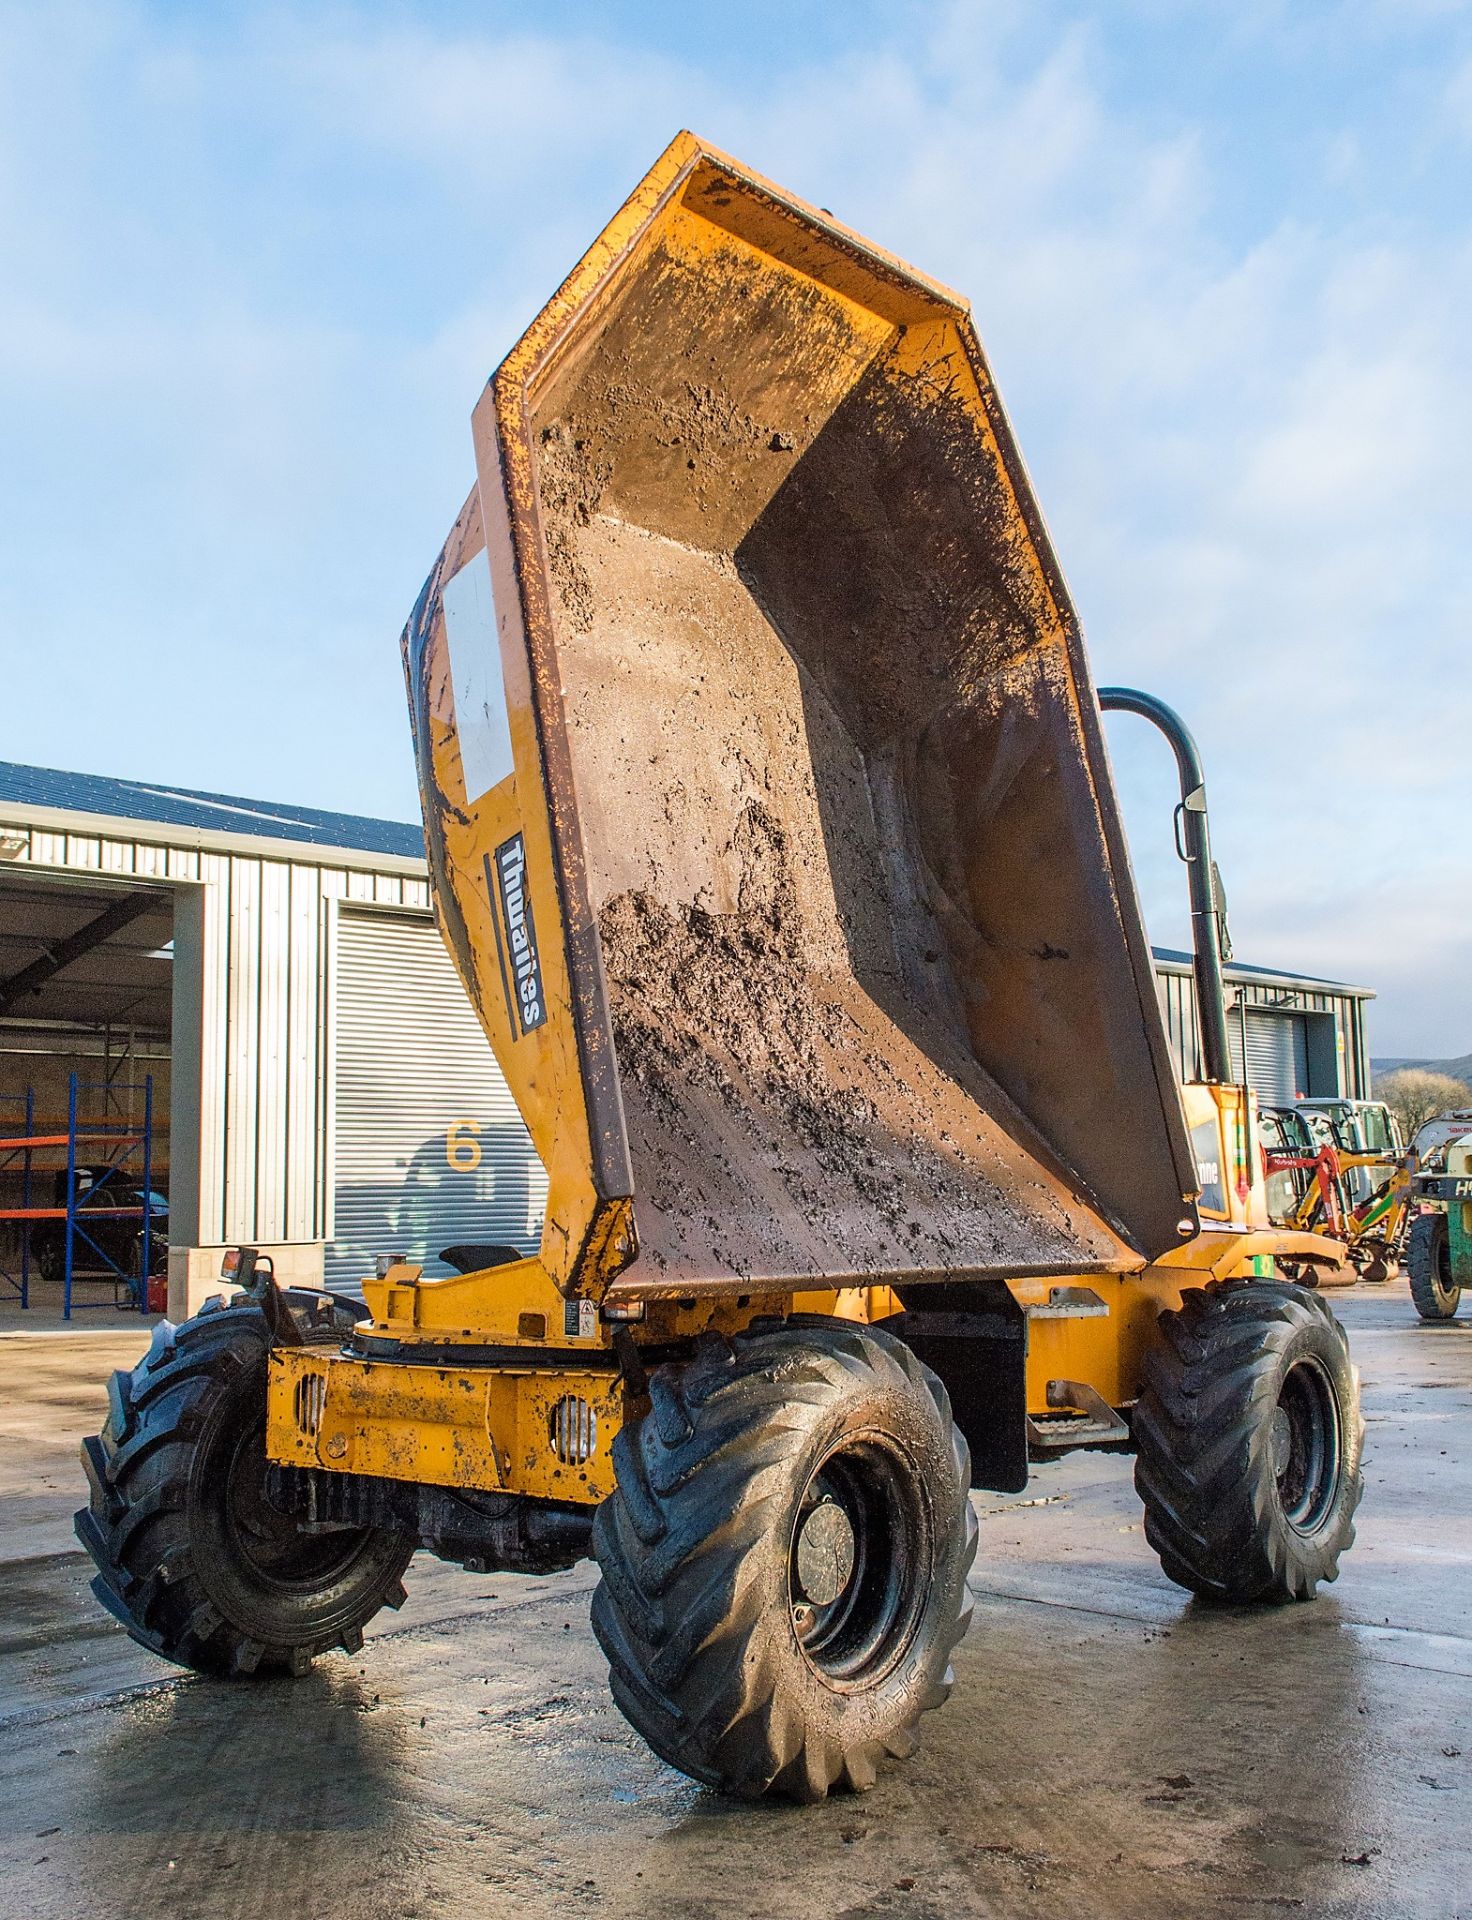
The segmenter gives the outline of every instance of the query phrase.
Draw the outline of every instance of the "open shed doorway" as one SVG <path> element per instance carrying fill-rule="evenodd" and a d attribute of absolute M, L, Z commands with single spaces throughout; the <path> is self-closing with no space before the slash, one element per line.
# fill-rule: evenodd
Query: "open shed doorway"
<path fill-rule="evenodd" d="M 85 1235 L 73 1237 L 72 1307 L 137 1310 L 148 1294 L 142 1273 L 143 1209 L 148 1211 L 149 1274 L 161 1276 L 167 1269 L 173 1046 L 175 894 L 168 886 L 136 876 L 74 875 L 20 867 L 0 870 L 0 1140 L 43 1139 L 51 1144 L 25 1152 L 7 1144 L 0 1154 L 0 1324 L 18 1324 L 24 1278 L 30 1308 L 49 1316 L 60 1309 L 65 1262 L 66 1221 L 36 1216 L 66 1205 L 70 1185 L 79 1222 L 88 1191 L 98 1189 Z M 152 1111 L 146 1160 L 140 1141 L 148 1106 Z M 119 1273 L 139 1283 L 130 1294 Z"/>

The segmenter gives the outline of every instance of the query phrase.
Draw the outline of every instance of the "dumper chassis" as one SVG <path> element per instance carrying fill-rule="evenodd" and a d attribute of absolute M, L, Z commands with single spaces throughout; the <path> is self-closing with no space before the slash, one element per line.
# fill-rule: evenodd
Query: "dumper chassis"
<path fill-rule="evenodd" d="M 665 1344 L 652 1367 L 626 1342 L 615 1380 L 625 1409 L 607 1456 L 613 1483 L 597 1505 L 293 1465 L 267 1458 L 268 1397 L 311 1409 L 334 1358 L 356 1351 L 348 1304 L 298 1291 L 272 1304 L 273 1279 L 244 1262 L 250 1290 L 175 1327 L 164 1323 L 137 1369 L 113 1376 L 105 1429 L 83 1449 L 92 1494 L 77 1531 L 99 1567 L 93 1590 L 136 1640 L 164 1658 L 215 1676 L 303 1674 L 320 1653 L 360 1650 L 367 1621 L 404 1601 L 403 1574 L 419 1547 L 475 1570 L 548 1573 L 593 1553 L 601 1574 L 591 1616 L 621 1710 L 663 1759 L 713 1788 L 814 1800 L 835 1789 L 867 1790 L 884 1760 L 911 1752 L 921 1716 L 951 1693 L 951 1656 L 972 1615 L 967 1587 L 977 1536 L 972 1457 L 943 1382 L 891 1328 L 822 1315 L 755 1316 L 742 1331 Z M 1235 1605 L 1309 1599 L 1350 1543 L 1360 1490 L 1358 1397 L 1344 1337 L 1322 1297 L 1300 1286 L 1254 1278 L 1185 1288 L 1160 1318 L 1125 1434 L 1094 1432 L 1089 1411 L 1066 1417 L 1077 1437 L 1046 1431 L 1048 1414 L 1030 1423 L 1034 1456 L 1053 1457 L 1066 1444 L 1133 1446 L 1147 1535 L 1170 1578 L 1206 1600 Z M 966 1315 L 920 1313 L 918 1341 L 951 1347 L 947 1372 L 968 1384 Z M 972 1426 L 986 1457 L 1003 1458 L 999 1433 Z"/>
<path fill-rule="evenodd" d="M 686 134 L 677 139 L 502 366 L 475 411 L 477 481 L 408 624 L 405 661 L 437 915 L 548 1175 L 540 1252 L 485 1248 L 443 1278 L 386 1255 L 357 1302 L 277 1285 L 268 1253 L 240 1247 L 226 1261 L 235 1292 L 156 1336 L 83 1451 L 91 1497 L 76 1520 L 102 1601 L 144 1646 L 211 1675 L 297 1674 L 399 1602 L 412 1553 L 533 1575 L 596 1558 L 592 1621 L 620 1708 L 661 1757 L 712 1788 L 806 1800 L 869 1787 L 951 1689 L 977 1536 L 972 1489 L 1021 1490 L 1032 1462 L 1085 1446 L 1133 1450 L 1147 1533 L 1169 1577 L 1209 1602 L 1301 1601 L 1337 1572 L 1361 1491 L 1358 1392 L 1343 1333 L 1312 1283 L 1342 1265 L 1342 1247 L 1268 1227 L 1253 1102 L 1226 1061 L 1217 910 L 1195 748 L 1175 722 L 1204 1014 L 1202 1083 L 1176 1088 L 1079 629 L 963 301 Z M 1108 703 L 1174 719 L 1134 694 Z"/>

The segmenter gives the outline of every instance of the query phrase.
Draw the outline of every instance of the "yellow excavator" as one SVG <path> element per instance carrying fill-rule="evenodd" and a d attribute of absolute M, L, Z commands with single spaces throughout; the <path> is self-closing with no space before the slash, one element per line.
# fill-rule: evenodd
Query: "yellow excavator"
<path fill-rule="evenodd" d="M 1336 1572 L 1361 1491 L 1358 1389 L 1342 1331 L 1314 1288 L 1343 1248 L 1268 1228 L 1250 1095 L 1230 1082 L 1205 839 L 1192 860 L 1206 1075 L 1177 1089 L 1079 625 L 964 300 L 690 135 L 677 137 L 499 367 L 474 410 L 475 483 L 411 616 L 403 645 L 435 898 L 444 937 L 548 1174 L 540 1253 L 472 1247 L 448 1279 L 386 1255 L 358 1305 L 279 1285 L 251 1248 L 230 1255 L 234 1292 L 156 1338 L 83 1451 L 91 1498 L 77 1518 L 103 1604 L 162 1657 L 219 1676 L 301 1671 L 399 1599 L 412 1552 L 533 1574 L 596 1557 L 592 1621 L 621 1709 L 662 1758 L 713 1788 L 807 1799 L 867 1786 L 950 1691 L 976 1541 L 972 1488 L 1021 1489 L 1031 1461 L 1084 1445 L 1134 1449 L 1147 1533 L 1170 1577 L 1209 1601 L 1305 1600 Z M 1206 823 L 1183 766 L 1186 840 Z"/>

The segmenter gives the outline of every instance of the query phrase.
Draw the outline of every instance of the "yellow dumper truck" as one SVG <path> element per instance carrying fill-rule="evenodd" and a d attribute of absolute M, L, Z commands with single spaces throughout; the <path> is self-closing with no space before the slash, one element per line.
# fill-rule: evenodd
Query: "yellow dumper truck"
<path fill-rule="evenodd" d="M 602 1574 L 591 1615 L 621 1709 L 661 1756 L 701 1782 L 746 1794 L 865 1789 L 950 1691 L 976 1538 L 972 1488 L 1021 1489 L 1031 1459 L 1080 1445 L 1134 1446 L 1148 1534 L 1173 1580 L 1222 1602 L 1303 1600 L 1336 1571 L 1360 1493 L 1358 1392 L 1342 1332 L 1312 1284 L 1343 1250 L 1267 1228 L 1251 1099 L 1218 1058 L 1183 1098 L 1173 1075 L 1080 630 L 964 301 L 689 135 L 676 139 L 501 365 L 474 410 L 475 483 L 414 610 L 403 643 L 439 924 L 549 1177 L 540 1253 L 468 1246 L 448 1279 L 386 1255 L 360 1306 L 279 1286 L 251 1249 L 232 1257 L 239 1292 L 157 1337 L 84 1450 L 91 1501 L 77 1518 L 101 1599 L 145 1646 L 222 1677 L 300 1670 L 332 1647 L 355 1651 L 419 1546 L 471 1567 L 543 1572 L 592 1553 Z"/>

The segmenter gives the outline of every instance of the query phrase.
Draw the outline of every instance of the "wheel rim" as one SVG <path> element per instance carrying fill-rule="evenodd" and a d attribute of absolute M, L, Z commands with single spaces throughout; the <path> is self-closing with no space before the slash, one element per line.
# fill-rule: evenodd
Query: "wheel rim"
<path fill-rule="evenodd" d="M 1279 1499 L 1287 1523 L 1301 1534 L 1313 1534 L 1323 1523 L 1335 1501 L 1340 1479 L 1342 1431 L 1338 1398 L 1328 1372 L 1317 1358 L 1306 1355 L 1289 1368 L 1281 1387 L 1271 1429 L 1272 1461 Z"/>
<path fill-rule="evenodd" d="M 236 1440 L 227 1469 L 223 1518 L 227 1538 L 257 1583 L 279 1592 L 317 1595 L 348 1571 L 359 1556 L 369 1535 L 361 1529 L 305 1534 L 290 1516 L 273 1507 L 265 1497 L 265 1430 L 263 1421 L 250 1425 Z"/>
<path fill-rule="evenodd" d="M 933 1528 L 927 1500 L 911 1463 L 884 1437 L 849 1438 L 820 1462 L 805 1487 L 793 1527 L 788 1570 L 789 1603 L 798 1644 L 808 1662 L 828 1684 L 842 1691 L 876 1685 L 901 1659 L 913 1639 L 926 1598 Z"/>

